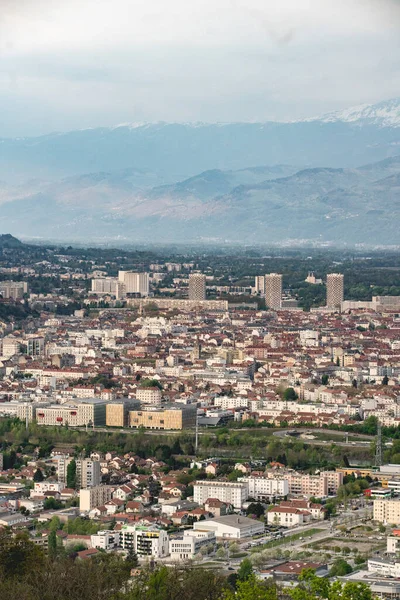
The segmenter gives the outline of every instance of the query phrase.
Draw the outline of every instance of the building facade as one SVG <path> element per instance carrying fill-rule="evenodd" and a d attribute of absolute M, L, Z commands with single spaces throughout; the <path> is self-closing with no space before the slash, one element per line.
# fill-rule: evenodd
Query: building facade
<path fill-rule="evenodd" d="M 180 430 L 195 427 L 196 423 L 197 409 L 197 405 L 183 405 L 179 406 L 173 405 L 166 405 L 162 408 L 155 408 L 149 407 L 129 412 L 129 423 L 130 427 L 135 428 L 144 427 L 148 429 L 171 430 Z"/>
<path fill-rule="evenodd" d="M 266 306 L 273 310 L 280 310 L 282 306 L 282 275 L 275 273 L 271 273 L 266 275 L 265 276 L 265 298 Z"/>
<path fill-rule="evenodd" d="M 327 274 L 327 308 L 340 310 L 344 299 L 344 278 L 343 274 L 335 273 Z"/>
<path fill-rule="evenodd" d="M 206 299 L 206 279 L 205 275 L 198 273 L 193 273 L 189 275 L 189 300 L 196 301 L 201 301 Z"/>
<path fill-rule="evenodd" d="M 87 512 L 96 507 L 101 506 L 112 499 L 112 495 L 113 489 L 111 486 L 97 486 L 89 488 L 80 490 L 79 499 L 79 507 L 81 512 Z"/>
<path fill-rule="evenodd" d="M 211 480 L 212 481 L 200 480 L 195 482 L 193 487 L 194 493 L 193 492 L 194 501 L 201 505 L 202 505 L 210 498 L 214 498 L 231 505 L 235 508 L 240 509 L 249 496 L 247 482 L 231 482 Z"/>

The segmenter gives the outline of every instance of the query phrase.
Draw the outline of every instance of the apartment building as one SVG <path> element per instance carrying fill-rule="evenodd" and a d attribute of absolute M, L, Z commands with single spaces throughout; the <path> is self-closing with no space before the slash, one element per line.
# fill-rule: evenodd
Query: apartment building
<path fill-rule="evenodd" d="M 212 481 L 200 480 L 195 482 L 193 488 L 194 492 L 193 495 L 194 501 L 201 505 L 203 505 L 210 498 L 214 498 L 231 505 L 235 508 L 241 508 L 243 504 L 249 496 L 248 487 L 248 482 L 233 482 L 210 480 Z"/>
<path fill-rule="evenodd" d="M 169 545 L 169 552 L 172 560 L 186 560 L 193 559 L 196 554 L 205 546 L 210 546 L 215 547 L 216 543 L 216 539 L 215 532 L 209 531 L 205 531 L 185 530 L 182 536 L 171 539 Z"/>
<path fill-rule="evenodd" d="M 158 308 L 163 309 L 175 309 L 184 312 L 189 312 L 194 310 L 217 311 L 228 311 L 228 301 L 224 300 L 195 300 L 158 297 L 153 297 L 151 298 L 142 300 L 135 298 L 128 299 L 127 304 L 129 306 L 140 306 L 141 304 L 145 307 L 147 303 L 157 305 Z"/>
<path fill-rule="evenodd" d="M 66 487 L 67 481 L 67 470 L 68 466 L 73 459 L 71 456 L 62 455 L 58 455 L 54 458 L 57 464 L 57 470 L 58 482 L 64 486 L 62 487 Z"/>
<path fill-rule="evenodd" d="M 100 461 L 97 461 L 89 459 L 77 459 L 76 462 L 76 479 L 77 487 L 82 488 L 88 488 L 92 487 L 99 486 L 101 481 L 101 472 Z"/>
<path fill-rule="evenodd" d="M 149 296 L 149 273 L 143 272 L 119 271 L 118 276 L 119 282 L 123 283 L 125 287 L 125 292 L 128 294 L 139 294 L 143 297 Z"/>
<path fill-rule="evenodd" d="M 202 301 L 206 299 L 206 278 L 204 274 L 198 273 L 193 273 L 189 275 L 189 300 L 194 301 Z"/>
<path fill-rule="evenodd" d="M 282 507 L 278 506 L 274 506 L 268 511 L 267 516 L 267 521 L 268 525 L 279 525 L 285 527 L 292 527 L 300 525 L 308 521 L 306 511 L 296 508 Z"/>
<path fill-rule="evenodd" d="M 384 524 L 399 525 L 400 523 L 400 499 L 375 499 L 373 502 L 373 519 L 380 522 Z"/>
<path fill-rule="evenodd" d="M 67 424 L 72 427 L 77 426 L 88 426 L 92 427 L 106 425 L 106 402 L 98 398 L 86 398 L 72 401 L 67 404 L 57 405 L 53 405 L 37 410 L 36 415 L 37 421 L 39 425 L 56 425 L 61 426 Z"/>
<path fill-rule="evenodd" d="M 248 496 L 258 501 L 269 500 L 273 498 L 286 497 L 289 493 L 289 484 L 287 479 L 279 478 L 245 476 L 247 477 L 240 477 L 238 481 L 247 483 L 248 487 Z"/>
<path fill-rule="evenodd" d="M 93 294 L 100 295 L 110 294 L 111 295 L 115 295 L 117 290 L 117 283 L 118 283 L 116 278 L 106 277 L 101 278 L 96 278 L 92 279 L 91 284 L 91 290 Z"/>
<path fill-rule="evenodd" d="M 148 387 L 144 386 L 138 388 L 136 392 L 136 398 L 140 403 L 145 404 L 149 404 L 156 405 L 160 404 L 162 398 L 162 394 L 160 388 L 156 386 Z"/>
<path fill-rule="evenodd" d="M 262 296 L 266 295 L 265 294 L 265 276 L 256 276 L 255 279 L 254 290 L 255 294 L 259 294 Z"/>
<path fill-rule="evenodd" d="M 96 532 L 98 533 L 91 536 L 91 547 L 108 551 L 117 549 L 120 545 L 120 535 L 119 531 L 109 530 L 104 530 Z"/>
<path fill-rule="evenodd" d="M 284 474 L 287 479 L 289 488 L 289 493 L 293 495 L 300 495 L 308 497 L 314 496 L 319 498 L 336 494 L 338 488 L 343 482 L 343 473 L 335 471 L 327 471 L 314 475 L 290 471 Z"/>
<path fill-rule="evenodd" d="M 113 489 L 111 486 L 99 486 L 101 485 L 89 488 L 80 490 L 79 499 L 79 507 L 81 512 L 87 512 L 96 507 L 101 506 L 112 499 L 112 495 Z"/>
<path fill-rule="evenodd" d="M 124 550 L 128 550 L 132 548 L 139 557 L 144 556 L 148 556 L 156 558 L 160 558 L 168 555 L 169 551 L 169 537 L 165 530 L 154 527 L 135 526 L 129 525 L 123 525 L 120 531 L 120 545 Z"/>
<path fill-rule="evenodd" d="M 273 310 L 280 310 L 282 306 L 282 275 L 275 273 L 271 273 L 266 275 L 265 276 L 265 298 L 266 306 Z"/>
<path fill-rule="evenodd" d="M 129 411 L 129 426 L 135 428 L 144 427 L 148 429 L 173 430 L 180 430 L 188 428 L 192 428 L 196 426 L 197 409 L 197 405 L 166 405 L 162 408 L 146 407 L 140 410 Z"/>
<path fill-rule="evenodd" d="M 335 273 L 327 274 L 327 302 L 326 304 L 327 308 L 340 310 L 342 303 L 344 299 L 344 278 L 343 274 Z"/>
<path fill-rule="evenodd" d="M 2 281 L 0 284 L 0 294 L 3 299 L 10 299 L 10 298 L 15 300 L 23 298 L 24 294 L 28 293 L 29 287 L 27 282 Z"/>

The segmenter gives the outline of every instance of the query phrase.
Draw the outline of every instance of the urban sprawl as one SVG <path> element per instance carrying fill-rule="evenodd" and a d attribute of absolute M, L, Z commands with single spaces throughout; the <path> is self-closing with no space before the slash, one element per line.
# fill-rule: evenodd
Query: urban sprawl
<path fill-rule="evenodd" d="M 238 573 L 246 560 L 256 578 L 293 586 L 304 569 L 313 569 L 317 575 L 367 584 L 375 596 L 400 599 L 400 344 L 400 296 L 378 293 L 367 300 L 345 298 L 345 275 L 340 268 L 317 277 L 310 269 L 305 280 L 310 289 L 326 288 L 326 304 L 303 310 L 294 294 L 284 288 L 282 273 L 257 274 L 252 285 L 218 284 L 212 275 L 201 272 L 194 257 L 182 262 L 156 261 L 137 271 L 120 268 L 113 274 L 104 262 L 51 251 L 47 260 L 26 260 L 10 266 L 12 250 L 3 251 L 0 288 L 0 441 L 2 445 L 0 481 L 0 526 L 17 535 L 26 531 L 30 541 L 49 552 L 56 546 L 74 553 L 76 560 L 91 560 L 103 552 L 136 557 L 132 577 L 146 565 L 203 564 L 220 571 Z M 39 291 L 37 280 L 46 281 L 47 291 Z"/>

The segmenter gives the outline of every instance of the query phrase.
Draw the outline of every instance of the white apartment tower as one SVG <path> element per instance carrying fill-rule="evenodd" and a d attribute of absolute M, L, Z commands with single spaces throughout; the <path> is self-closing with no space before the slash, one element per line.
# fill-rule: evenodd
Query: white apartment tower
<path fill-rule="evenodd" d="M 275 273 L 271 273 L 266 275 L 265 276 L 265 298 L 266 306 L 274 310 L 280 310 L 282 305 L 282 275 Z"/>
<path fill-rule="evenodd" d="M 344 299 L 344 278 L 343 274 L 335 273 L 327 274 L 327 308 L 334 309 L 340 309 L 342 303 Z"/>
<path fill-rule="evenodd" d="M 128 294 L 139 294 L 143 297 L 149 296 L 149 274 L 145 272 L 119 271 L 118 276 L 119 282 L 123 283 L 125 287 L 125 292 Z"/>
<path fill-rule="evenodd" d="M 198 301 L 202 301 L 206 299 L 206 279 L 205 275 L 198 273 L 194 273 L 189 275 L 189 300 Z"/>
<path fill-rule="evenodd" d="M 266 295 L 265 294 L 265 276 L 256 276 L 255 279 L 255 283 L 254 287 L 255 291 L 255 294 L 259 294 L 262 296 Z"/>

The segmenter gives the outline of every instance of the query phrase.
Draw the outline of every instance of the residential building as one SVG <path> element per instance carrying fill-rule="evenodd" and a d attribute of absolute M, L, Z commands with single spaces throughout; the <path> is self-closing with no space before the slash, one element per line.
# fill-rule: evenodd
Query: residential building
<path fill-rule="evenodd" d="M 330 309 L 340 310 L 342 303 L 344 299 L 344 278 L 343 274 L 335 273 L 327 274 L 327 301 L 326 306 Z"/>
<path fill-rule="evenodd" d="M 100 485 L 101 479 L 101 474 L 100 461 L 93 460 L 89 459 L 76 459 L 76 481 L 77 487 L 82 488 L 88 488 Z"/>
<path fill-rule="evenodd" d="M 112 495 L 113 489 L 111 486 L 103 486 L 99 485 L 94 487 L 89 488 L 80 490 L 79 501 L 80 499 L 79 507 L 82 512 L 87 512 L 96 507 L 101 506 L 112 499 Z"/>
<path fill-rule="evenodd" d="M 119 531 L 109 530 L 104 530 L 96 532 L 98 533 L 91 536 L 91 547 L 108 551 L 117 549 L 120 545 L 120 535 Z"/>
<path fill-rule="evenodd" d="M 15 300 L 23 298 L 24 294 L 28 293 L 28 282 L 1 281 L 0 284 L 0 296 L 4 299 L 13 299 Z"/>
<path fill-rule="evenodd" d="M 298 508 L 294 508 L 279 506 L 273 506 L 267 513 L 267 521 L 268 525 L 277 525 L 285 527 L 291 527 L 301 525 L 306 522 L 310 520 L 311 516 L 309 512 Z"/>
<path fill-rule="evenodd" d="M 91 290 L 93 294 L 100 295 L 110 294 L 111 295 L 115 295 L 117 290 L 117 284 L 118 282 L 116 278 L 106 277 L 96 278 L 92 279 L 91 284 Z"/>
<path fill-rule="evenodd" d="M 193 273 L 189 275 L 189 300 L 194 301 L 202 301 L 206 299 L 206 279 L 205 275 L 198 273 Z"/>
<path fill-rule="evenodd" d="M 289 485 L 287 479 L 274 478 L 264 477 L 247 476 L 238 478 L 238 481 L 248 483 L 248 496 L 258 501 L 269 500 L 273 498 L 286 497 L 289 493 Z"/>
<path fill-rule="evenodd" d="M 34 357 L 39 357 L 44 355 L 45 349 L 45 341 L 43 337 L 30 337 L 27 341 L 27 355 Z"/>
<path fill-rule="evenodd" d="M 160 558 L 168 555 L 169 551 L 169 537 L 165 530 L 154 527 L 135 526 L 129 525 L 123 525 L 120 531 L 120 546 L 125 550 L 132 548 L 139 557 L 148 556 L 156 558 Z"/>
<path fill-rule="evenodd" d="M 275 273 L 271 273 L 266 275 L 265 276 L 265 298 L 266 306 L 273 310 L 280 310 L 282 306 L 282 275 Z"/>
<path fill-rule="evenodd" d="M 119 281 L 124 284 L 126 294 L 139 294 L 143 297 L 147 297 L 149 294 L 149 273 L 144 272 L 119 271 L 118 276 Z"/>
<path fill-rule="evenodd" d="M 373 502 L 373 519 L 380 522 L 384 524 L 400 525 L 400 499 L 375 499 Z"/>
<path fill-rule="evenodd" d="M 262 296 L 266 295 L 265 294 L 265 276 L 257 276 L 255 277 L 255 281 L 254 290 L 255 294 L 259 294 Z"/>
<path fill-rule="evenodd" d="M 231 505 L 235 508 L 240 509 L 249 496 L 248 487 L 248 482 L 234 482 L 211 480 L 199 480 L 194 483 L 193 488 L 193 497 L 194 501 L 203 506 L 209 498 L 214 498 Z"/>
<path fill-rule="evenodd" d="M 136 394 L 136 398 L 140 403 L 144 404 L 148 404 L 157 405 L 161 403 L 162 396 L 162 392 L 158 386 L 142 386 L 137 389 Z"/>

